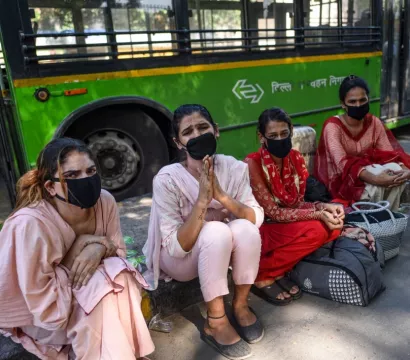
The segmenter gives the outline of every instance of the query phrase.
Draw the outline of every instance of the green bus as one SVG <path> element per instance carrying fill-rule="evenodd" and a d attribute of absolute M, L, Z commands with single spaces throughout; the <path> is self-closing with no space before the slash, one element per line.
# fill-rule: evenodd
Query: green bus
<path fill-rule="evenodd" d="M 153 177 L 161 167 L 177 159 L 177 151 L 170 137 L 170 121 L 173 109 L 184 103 L 201 103 L 209 109 L 223 133 L 217 150 L 241 158 L 256 148 L 255 121 L 263 109 L 279 105 L 292 115 L 295 123 L 313 126 L 318 134 L 325 119 L 340 110 L 337 91 L 342 78 L 353 73 L 366 78 L 371 88 L 371 110 L 392 127 L 407 123 L 410 110 L 409 81 L 409 0 L 301 0 L 0 0 L 1 72 L 0 124 L 2 171 L 7 183 L 12 201 L 16 179 L 33 165 L 41 148 L 54 137 L 69 136 L 84 139 L 100 163 L 103 187 L 112 192 L 117 200 L 150 192 Z"/>

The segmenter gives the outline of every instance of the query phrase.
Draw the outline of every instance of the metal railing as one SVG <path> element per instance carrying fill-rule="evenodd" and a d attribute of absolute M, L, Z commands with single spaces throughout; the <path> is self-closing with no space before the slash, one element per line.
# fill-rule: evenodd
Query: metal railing
<path fill-rule="evenodd" d="M 151 55 L 174 56 L 182 54 L 191 54 L 215 52 L 232 52 L 236 51 L 249 52 L 295 48 L 295 49 L 325 47 L 352 47 L 376 45 L 380 45 L 382 35 L 380 27 L 370 26 L 368 27 L 315 27 L 280 29 L 239 29 L 199 30 L 123 31 L 101 31 L 81 33 L 70 32 L 37 34 L 27 34 L 21 33 L 21 42 L 24 59 L 26 64 L 56 61 L 68 61 L 92 59 L 92 60 L 103 59 L 135 57 Z M 36 45 L 38 39 L 65 39 L 70 38 L 74 41 L 79 38 L 83 38 L 82 43 Z M 83 42 L 89 37 L 104 37 L 101 42 L 92 41 L 88 43 Z M 161 35 L 167 37 L 166 39 L 148 40 L 151 37 Z M 126 41 L 119 41 L 121 36 L 130 36 Z M 138 38 L 134 42 L 132 37 L 143 37 L 147 36 L 147 40 Z M 268 36 L 269 32 L 275 35 Z"/>

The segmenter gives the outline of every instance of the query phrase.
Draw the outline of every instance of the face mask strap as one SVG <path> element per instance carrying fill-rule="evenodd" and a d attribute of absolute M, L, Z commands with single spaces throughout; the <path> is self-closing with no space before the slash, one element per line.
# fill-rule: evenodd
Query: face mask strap
<path fill-rule="evenodd" d="M 67 195 L 72 197 L 79 205 L 80 203 L 80 208 L 83 209 L 85 208 L 82 204 L 75 196 L 70 190 L 67 186 Z M 70 199 L 64 199 L 66 198 L 59 196 L 61 195 L 56 194 L 55 197 L 61 201 L 62 201 L 68 204 L 70 204 L 72 203 L 68 200 Z M 60 183 L 60 179 L 58 178 L 51 178 L 51 181 Z"/>
<path fill-rule="evenodd" d="M 54 196 L 61 201 L 66 202 L 64 203 L 69 203 L 66 199 L 57 194 Z"/>
<path fill-rule="evenodd" d="M 57 194 L 56 193 L 55 197 L 60 200 L 64 202 L 69 203 L 66 199 Z M 51 181 L 55 183 L 61 183 L 59 178 L 51 177 L 50 180 Z M 69 192 L 68 188 L 67 189 Z"/>

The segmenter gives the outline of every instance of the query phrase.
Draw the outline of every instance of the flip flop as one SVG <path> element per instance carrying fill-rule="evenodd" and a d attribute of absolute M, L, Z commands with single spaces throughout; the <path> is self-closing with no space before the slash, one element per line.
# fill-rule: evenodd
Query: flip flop
<path fill-rule="evenodd" d="M 235 343 L 230 345 L 224 345 L 217 342 L 214 337 L 205 333 L 206 332 L 201 332 L 201 339 L 210 346 L 214 348 L 218 352 L 225 357 L 231 360 L 240 360 L 249 358 L 253 355 L 251 350 L 248 344 L 242 339 Z"/>
<path fill-rule="evenodd" d="M 280 288 L 290 294 L 293 300 L 296 300 L 301 298 L 303 294 L 302 291 L 299 286 L 288 278 L 288 277 L 285 276 L 275 281 Z M 299 290 L 297 293 L 293 294 L 290 292 L 291 290 L 294 286 L 296 286 L 300 289 Z"/>
<path fill-rule="evenodd" d="M 265 333 L 264 328 L 262 324 L 251 307 L 248 307 L 250 311 L 255 314 L 256 318 L 256 322 L 248 326 L 241 326 L 235 316 L 234 317 L 236 325 L 237 330 L 242 339 L 244 339 L 247 343 L 251 344 L 255 344 L 263 339 Z"/>
<path fill-rule="evenodd" d="M 260 297 L 266 301 L 273 304 L 273 305 L 280 306 L 284 306 L 290 304 L 292 300 L 292 297 L 286 299 L 280 300 L 282 299 L 277 299 L 277 296 L 283 292 L 285 291 L 274 282 L 272 285 L 266 286 L 262 288 L 259 288 L 254 285 L 252 285 L 251 290 L 251 292 Z"/>

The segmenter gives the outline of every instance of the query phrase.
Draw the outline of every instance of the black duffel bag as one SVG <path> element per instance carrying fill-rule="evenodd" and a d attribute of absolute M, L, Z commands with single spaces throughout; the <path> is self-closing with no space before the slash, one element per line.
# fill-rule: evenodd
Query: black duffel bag
<path fill-rule="evenodd" d="M 384 261 L 384 257 L 382 249 L 376 242 L 376 253 L 372 254 L 364 245 L 357 241 L 347 237 L 339 237 L 338 239 L 325 245 L 299 262 L 291 272 L 291 278 L 305 292 L 335 301 L 348 304 L 362 306 L 367 306 L 373 297 L 385 289 L 381 268 Z"/>

